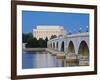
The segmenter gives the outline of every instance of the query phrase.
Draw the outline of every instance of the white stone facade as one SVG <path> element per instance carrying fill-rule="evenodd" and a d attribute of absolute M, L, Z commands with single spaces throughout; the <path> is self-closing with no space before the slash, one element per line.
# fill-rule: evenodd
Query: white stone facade
<path fill-rule="evenodd" d="M 37 39 L 41 38 L 45 39 L 47 37 L 49 39 L 50 39 L 52 35 L 60 36 L 61 35 L 65 35 L 64 27 L 62 26 L 48 25 L 40 25 L 35 28 L 37 29 L 33 29 L 33 37 L 36 37 Z"/>
<path fill-rule="evenodd" d="M 49 49 L 61 52 L 64 52 L 66 56 L 66 62 L 67 60 L 66 64 L 69 66 L 72 66 L 78 64 L 76 65 L 84 66 L 88 66 L 89 65 L 89 61 L 90 57 L 89 54 L 90 56 L 89 50 L 90 52 L 89 47 L 90 47 L 89 44 L 89 32 L 83 32 L 85 33 L 80 33 L 68 35 L 60 37 L 55 38 L 48 41 L 48 45 L 47 45 Z M 72 63 L 73 61 L 73 65 Z"/>
<path fill-rule="evenodd" d="M 64 43 L 64 52 L 68 53 L 66 52 L 68 52 L 68 48 L 70 44 L 69 44 L 72 40 L 73 46 L 74 44 L 75 54 L 78 54 L 78 52 L 81 42 L 83 41 L 87 44 L 88 48 L 90 47 L 89 44 L 89 33 L 87 32 L 83 32 L 85 33 L 80 33 L 69 35 L 64 36 L 55 38 L 48 41 L 48 47 L 51 47 L 52 44 L 52 48 L 57 50 L 60 51 L 61 51 L 61 46 L 63 41 Z M 58 43 L 58 49 L 57 46 L 57 41 Z M 53 46 L 54 43 L 55 49 Z"/>

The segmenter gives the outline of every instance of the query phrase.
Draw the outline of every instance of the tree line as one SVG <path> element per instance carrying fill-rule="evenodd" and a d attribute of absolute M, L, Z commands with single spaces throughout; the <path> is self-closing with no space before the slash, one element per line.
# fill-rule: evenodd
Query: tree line
<path fill-rule="evenodd" d="M 26 48 L 47 48 L 48 37 L 47 39 L 47 36 L 45 39 L 39 38 L 38 40 L 34 37 L 33 37 L 32 33 L 23 33 L 22 36 L 22 42 L 25 43 L 26 43 Z M 53 34 L 50 39 L 56 38 L 55 34 L 54 36 Z"/>

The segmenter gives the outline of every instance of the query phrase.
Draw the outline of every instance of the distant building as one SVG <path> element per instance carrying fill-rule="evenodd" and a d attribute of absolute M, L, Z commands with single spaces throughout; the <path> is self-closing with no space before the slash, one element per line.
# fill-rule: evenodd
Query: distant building
<path fill-rule="evenodd" d="M 65 35 L 64 27 L 63 26 L 59 26 L 58 24 L 58 26 L 52 25 L 40 25 L 35 28 L 37 29 L 33 29 L 33 37 L 36 37 L 37 39 L 41 38 L 45 39 L 47 37 L 49 39 L 50 39 L 52 35 L 56 35 L 57 37 L 63 35 L 61 36 Z"/>

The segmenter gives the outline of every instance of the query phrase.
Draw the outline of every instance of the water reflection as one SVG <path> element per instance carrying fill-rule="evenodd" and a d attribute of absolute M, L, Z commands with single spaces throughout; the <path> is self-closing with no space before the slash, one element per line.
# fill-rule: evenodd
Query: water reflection
<path fill-rule="evenodd" d="M 64 59 L 57 59 L 56 56 L 54 56 L 51 54 L 47 52 L 23 52 L 22 57 L 22 67 L 23 69 L 30 68 L 42 68 L 55 67 L 59 67 L 70 66 L 69 63 L 68 65 Z M 74 63 L 72 64 L 70 65 L 72 66 L 77 65 Z"/>

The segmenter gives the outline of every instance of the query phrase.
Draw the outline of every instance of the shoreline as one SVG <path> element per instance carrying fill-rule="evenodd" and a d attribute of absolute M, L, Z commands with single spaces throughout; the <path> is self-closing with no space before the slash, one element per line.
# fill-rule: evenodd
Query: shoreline
<path fill-rule="evenodd" d="M 45 51 L 47 49 L 45 48 L 23 48 L 23 51 Z"/>
<path fill-rule="evenodd" d="M 48 52 L 53 55 L 57 57 L 57 58 L 64 59 L 65 58 L 65 54 L 66 53 L 57 51 L 47 48 L 23 48 L 23 51 L 32 51 L 37 52 L 35 51 L 40 52 L 44 51 Z"/>

